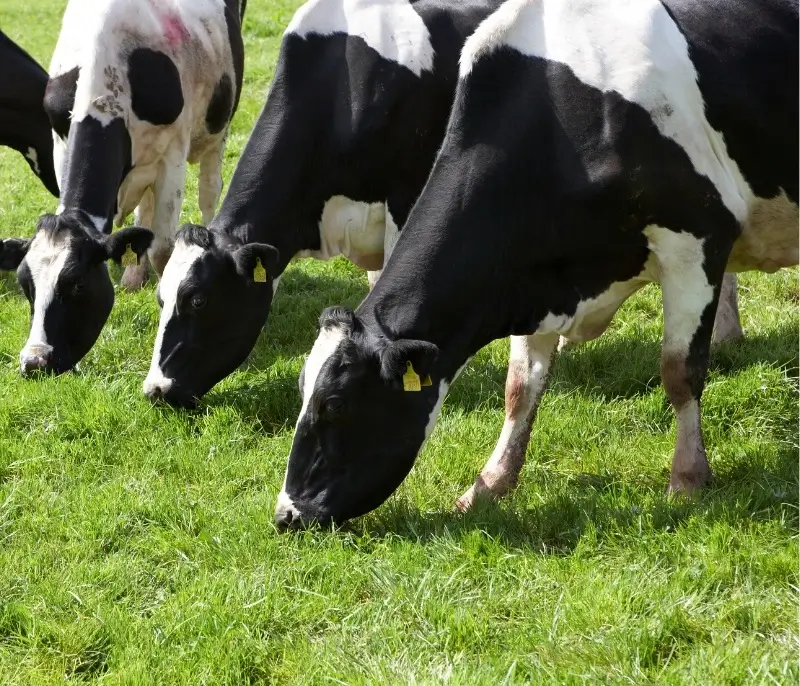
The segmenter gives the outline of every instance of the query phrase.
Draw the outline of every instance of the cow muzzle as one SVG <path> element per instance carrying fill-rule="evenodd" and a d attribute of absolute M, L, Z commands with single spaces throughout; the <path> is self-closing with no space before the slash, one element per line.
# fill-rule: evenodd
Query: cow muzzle
<path fill-rule="evenodd" d="M 45 371 L 50 363 L 53 347 L 45 344 L 28 346 L 20 352 L 20 372 L 23 376 L 27 376 L 37 372 Z"/>

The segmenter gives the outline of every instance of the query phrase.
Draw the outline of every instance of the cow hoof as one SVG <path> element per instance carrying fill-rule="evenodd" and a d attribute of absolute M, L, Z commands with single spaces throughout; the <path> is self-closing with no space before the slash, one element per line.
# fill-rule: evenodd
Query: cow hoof
<path fill-rule="evenodd" d="M 489 502 L 496 500 L 504 495 L 504 493 L 496 493 L 491 487 L 487 485 L 482 476 L 478 476 L 475 483 L 457 500 L 455 506 L 457 510 L 463 513 L 471 509 L 478 501 Z"/>
<path fill-rule="evenodd" d="M 690 497 L 697 496 L 703 489 L 711 484 L 713 475 L 710 469 L 689 473 L 672 474 L 667 491 L 667 496 L 686 496 Z"/>
<path fill-rule="evenodd" d="M 134 292 L 140 290 L 146 282 L 148 277 L 148 270 L 147 263 L 145 262 L 136 266 L 126 267 L 120 282 L 124 289 L 129 292 Z"/>

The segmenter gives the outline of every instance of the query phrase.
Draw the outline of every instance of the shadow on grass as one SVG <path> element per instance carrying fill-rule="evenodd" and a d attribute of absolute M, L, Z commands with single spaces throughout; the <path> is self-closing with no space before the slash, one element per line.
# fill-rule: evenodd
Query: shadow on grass
<path fill-rule="evenodd" d="M 392 501 L 375 513 L 346 527 L 346 531 L 378 538 L 394 536 L 422 543 L 448 536 L 460 540 L 480 534 L 490 537 L 506 547 L 534 550 L 543 554 L 564 555 L 572 553 L 585 535 L 608 539 L 637 538 L 643 530 L 674 532 L 694 518 L 701 519 L 706 526 L 718 520 L 738 526 L 743 522 L 766 521 L 782 521 L 788 531 L 796 531 L 798 524 L 798 465 L 796 451 L 788 449 L 780 453 L 774 464 L 740 464 L 727 471 L 718 471 L 713 485 L 694 498 L 665 496 L 668 472 L 632 482 L 615 473 L 568 475 L 541 504 L 523 508 L 515 507 L 514 498 L 501 502 L 480 501 L 469 511 L 420 512 L 402 502 Z M 536 488 L 536 484 L 529 484 L 526 488 Z"/>

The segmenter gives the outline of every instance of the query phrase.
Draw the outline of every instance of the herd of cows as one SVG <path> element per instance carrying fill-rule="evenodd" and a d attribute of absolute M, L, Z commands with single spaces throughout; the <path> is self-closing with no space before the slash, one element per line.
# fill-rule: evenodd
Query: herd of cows
<path fill-rule="evenodd" d="M 55 214 L 43 213 L 32 237 L 0 241 L 0 270 L 14 270 L 31 308 L 30 334 L 20 353 L 20 373 L 69 371 L 92 349 L 115 300 L 106 260 L 124 265 L 123 288 L 140 289 L 154 267 L 161 314 L 144 394 L 177 406 L 188 407 L 246 360 L 267 320 L 282 273 L 293 258 L 344 256 L 369 272 L 370 292 L 356 310 L 331 306 L 320 315 L 318 336 L 301 372 L 302 405 L 275 516 L 279 526 L 291 528 L 358 517 L 385 502 L 407 475 L 435 423 L 450 385 L 477 351 L 495 339 L 511 336 L 505 423 L 491 458 L 457 506 L 467 510 L 478 497 L 501 497 L 516 485 L 559 340 L 592 340 L 604 331 L 623 301 L 648 282 L 660 283 L 665 318 L 660 374 L 678 424 L 669 490 L 694 491 L 711 479 L 702 436 L 700 405 L 713 331 L 718 341 L 740 336 L 735 272 L 775 270 L 798 263 L 798 0 L 310 0 L 297 11 L 284 33 L 273 83 L 219 208 L 222 154 L 243 85 L 245 0 L 69 0 L 49 73 L 0 32 L 0 143 L 19 150 L 59 204 Z M 199 163 L 199 204 L 204 225 L 179 225 L 187 163 Z M 135 226 L 113 229 L 135 210 Z"/>

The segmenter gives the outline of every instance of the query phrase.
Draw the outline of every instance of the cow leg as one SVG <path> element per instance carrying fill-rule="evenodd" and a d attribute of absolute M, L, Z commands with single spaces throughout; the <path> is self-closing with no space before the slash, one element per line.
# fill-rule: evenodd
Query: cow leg
<path fill-rule="evenodd" d="M 685 233 L 680 234 L 658 229 L 658 237 L 650 243 L 660 264 L 664 319 L 664 334 L 661 358 L 661 374 L 664 388 L 676 415 L 677 437 L 672 464 L 669 492 L 692 492 L 711 482 L 712 474 L 707 458 L 702 434 L 700 405 L 708 364 L 711 335 L 728 251 L 704 249 L 703 242 Z"/>
<path fill-rule="evenodd" d="M 126 267 L 121 279 L 121 284 L 126 291 L 133 292 L 141 289 L 148 279 L 149 271 L 148 261 L 145 259 L 141 259 L 138 265 Z M 151 189 L 146 189 L 135 211 L 135 225 L 150 228 L 153 222 L 154 208 L 154 198 Z"/>
<path fill-rule="evenodd" d="M 392 216 L 387 203 L 385 209 L 384 255 L 383 262 L 384 268 L 389 259 L 400 236 L 400 231 Z M 380 277 L 382 270 L 367 271 L 369 290 L 372 290 Z"/>
<path fill-rule="evenodd" d="M 744 336 L 741 324 L 738 305 L 737 284 L 737 278 L 735 274 L 726 272 L 724 276 L 714 326 L 713 338 L 715 343 L 739 340 Z"/>
<path fill-rule="evenodd" d="M 182 202 L 186 171 L 186 159 L 185 154 L 179 154 L 166 161 L 154 185 L 155 206 L 153 223 L 151 227 L 154 234 L 154 238 L 148 253 L 150 261 L 160 279 L 171 254 L 174 243 L 174 235 L 178 227 Z"/>
<path fill-rule="evenodd" d="M 503 496 L 516 486 L 521 469 L 524 463 L 527 448 L 540 401 L 546 388 L 551 365 L 554 358 L 559 337 L 556 332 L 526 336 L 512 336 L 511 341 L 509 365 L 505 393 L 506 416 L 499 440 L 491 456 L 472 487 L 459 498 L 455 506 L 462 511 L 469 509 L 477 499 L 483 497 L 498 498 Z"/>
<path fill-rule="evenodd" d="M 214 146 L 204 153 L 199 162 L 198 189 L 198 202 L 204 225 L 208 226 L 214 217 L 223 186 L 222 173 L 222 163 L 225 141 L 223 137 L 218 145 Z"/>

